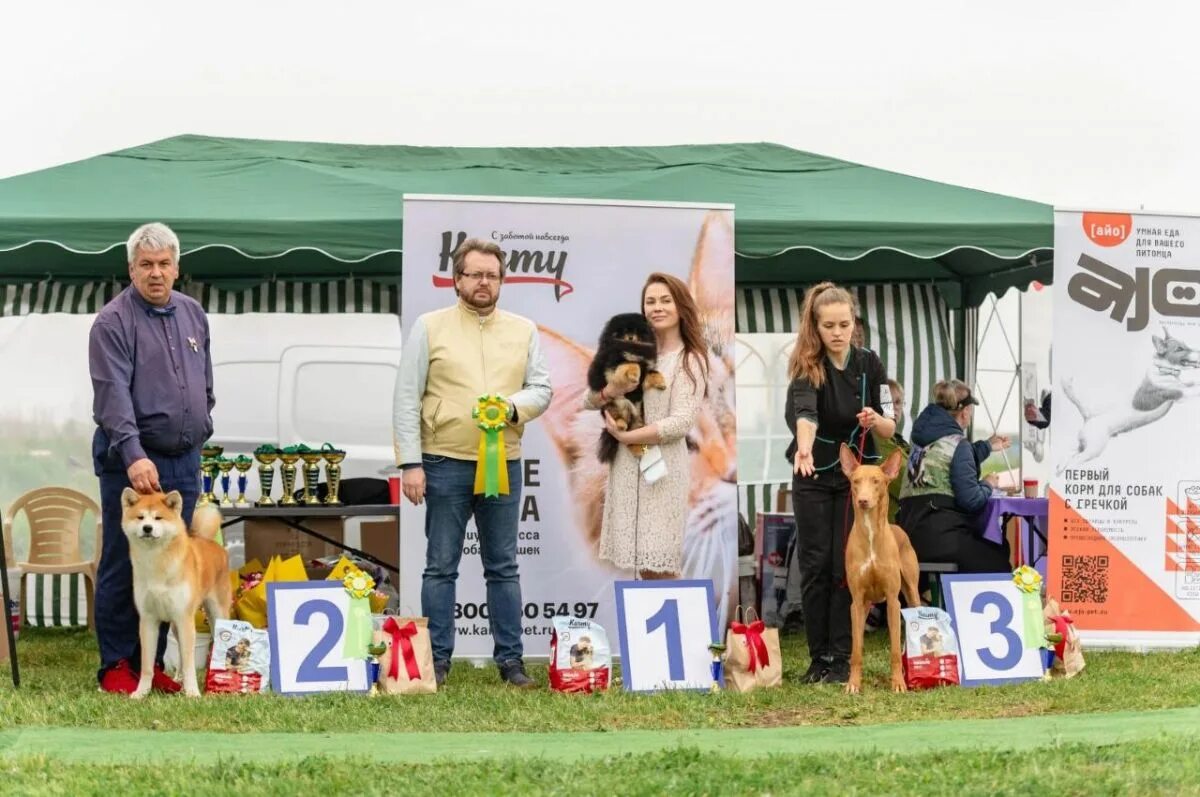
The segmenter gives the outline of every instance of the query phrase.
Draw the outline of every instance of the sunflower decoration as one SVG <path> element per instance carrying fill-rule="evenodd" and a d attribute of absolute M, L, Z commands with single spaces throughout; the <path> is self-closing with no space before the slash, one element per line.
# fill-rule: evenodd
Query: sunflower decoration
<path fill-rule="evenodd" d="M 472 410 L 472 418 L 480 430 L 480 436 L 474 487 L 474 493 L 490 497 L 510 494 L 507 470 L 507 454 L 504 436 L 509 408 L 507 400 L 499 394 L 485 394 L 480 396 Z"/>
<path fill-rule="evenodd" d="M 1039 592 L 1041 587 L 1042 579 L 1041 575 L 1033 568 L 1027 565 L 1022 565 L 1013 572 L 1013 581 L 1019 590 L 1025 593 L 1032 593 Z"/>
<path fill-rule="evenodd" d="M 343 585 L 352 598 L 361 599 L 369 597 L 374 590 L 375 586 L 374 580 L 370 575 L 359 569 L 353 569 L 346 574 L 343 580 Z"/>

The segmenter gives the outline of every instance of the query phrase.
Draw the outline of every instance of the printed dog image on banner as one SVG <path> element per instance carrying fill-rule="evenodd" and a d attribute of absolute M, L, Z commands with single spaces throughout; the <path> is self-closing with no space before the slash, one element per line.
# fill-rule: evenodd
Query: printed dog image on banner
<path fill-rule="evenodd" d="M 1200 479 L 1200 461 L 1186 441 L 1200 419 L 1200 270 L 1187 254 L 1200 244 L 1200 218 L 1179 216 L 1059 211 L 1055 223 L 1053 422 L 1052 456 L 1056 475 L 1050 490 L 1048 593 L 1069 611 L 1084 643 L 1142 647 L 1190 647 L 1200 641 L 1200 506 L 1187 491 Z"/>
<path fill-rule="evenodd" d="M 708 347 L 708 395 L 687 440 L 690 481 L 681 578 L 713 579 L 720 624 L 725 625 L 737 580 L 736 428 L 734 398 L 734 236 L 732 207 L 666 203 L 659 205 L 583 200 L 405 196 L 402 322 L 405 334 L 418 315 L 453 304 L 450 256 L 460 241 L 470 236 L 496 242 L 505 251 L 505 276 L 497 306 L 535 322 L 549 367 L 554 396 L 547 412 L 524 428 L 518 561 L 522 591 L 526 656 L 546 656 L 556 615 L 590 620 L 616 628 L 612 581 L 631 576 L 597 557 L 608 467 L 596 454 L 604 423 L 599 412 L 582 407 L 597 341 L 605 324 L 617 314 L 640 312 L 641 292 L 647 275 L 659 270 L 684 280 L 696 301 Z M 468 528 L 456 594 L 456 657 L 488 658 L 492 651 L 478 541 L 473 522 Z M 425 552 L 423 509 L 403 501 L 401 515 L 401 609 L 418 614 Z"/>

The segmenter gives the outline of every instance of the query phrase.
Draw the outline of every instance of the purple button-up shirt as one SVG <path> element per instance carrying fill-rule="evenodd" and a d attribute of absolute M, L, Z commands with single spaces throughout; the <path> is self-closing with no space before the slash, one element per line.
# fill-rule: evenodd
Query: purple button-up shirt
<path fill-rule="evenodd" d="M 145 456 L 147 450 L 166 455 L 177 455 L 202 445 L 212 433 L 211 411 L 215 403 L 208 320 L 199 302 L 174 290 L 166 308 L 157 308 L 145 301 L 132 285 L 103 307 L 91 327 L 89 346 L 89 366 L 94 391 L 93 418 L 108 438 L 110 449 L 117 451 L 126 467 Z"/>

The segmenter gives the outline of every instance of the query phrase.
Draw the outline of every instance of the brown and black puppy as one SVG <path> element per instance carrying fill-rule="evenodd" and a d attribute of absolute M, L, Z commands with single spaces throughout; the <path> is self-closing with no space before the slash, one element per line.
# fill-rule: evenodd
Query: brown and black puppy
<path fill-rule="evenodd" d="M 607 387 L 610 393 L 626 390 L 623 396 L 611 400 L 601 408 L 602 413 L 607 410 L 620 430 L 636 429 L 644 425 L 641 404 L 644 388 L 665 389 L 666 383 L 662 375 L 654 370 L 657 356 L 657 345 L 653 331 L 647 319 L 640 312 L 614 315 L 606 324 L 601 334 L 596 353 L 588 369 L 588 387 L 596 393 Z M 611 463 L 620 444 L 606 431 L 602 431 L 598 448 L 598 457 L 602 462 Z"/>

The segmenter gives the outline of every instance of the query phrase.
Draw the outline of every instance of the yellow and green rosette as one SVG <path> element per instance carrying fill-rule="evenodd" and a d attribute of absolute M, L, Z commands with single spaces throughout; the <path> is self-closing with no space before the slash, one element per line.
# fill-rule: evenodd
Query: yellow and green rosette
<path fill-rule="evenodd" d="M 361 659 L 367 657 L 367 647 L 373 642 L 373 629 L 368 597 L 375 587 L 375 582 L 370 575 L 356 568 L 348 570 L 343 579 L 343 585 L 349 597 L 349 606 L 343 650 L 343 655 L 347 658 Z"/>
<path fill-rule="evenodd" d="M 1023 646 L 1027 648 L 1036 648 L 1045 647 L 1046 643 L 1041 595 L 1042 577 L 1035 569 L 1027 565 L 1022 565 L 1013 572 L 1013 582 L 1020 594 L 1022 622 L 1021 622 Z"/>
<path fill-rule="evenodd" d="M 500 394 L 486 394 L 479 397 L 476 404 L 472 409 L 472 417 L 481 431 L 473 493 L 491 497 L 510 494 L 507 472 L 507 460 L 504 431 L 507 426 L 508 401 Z"/>

